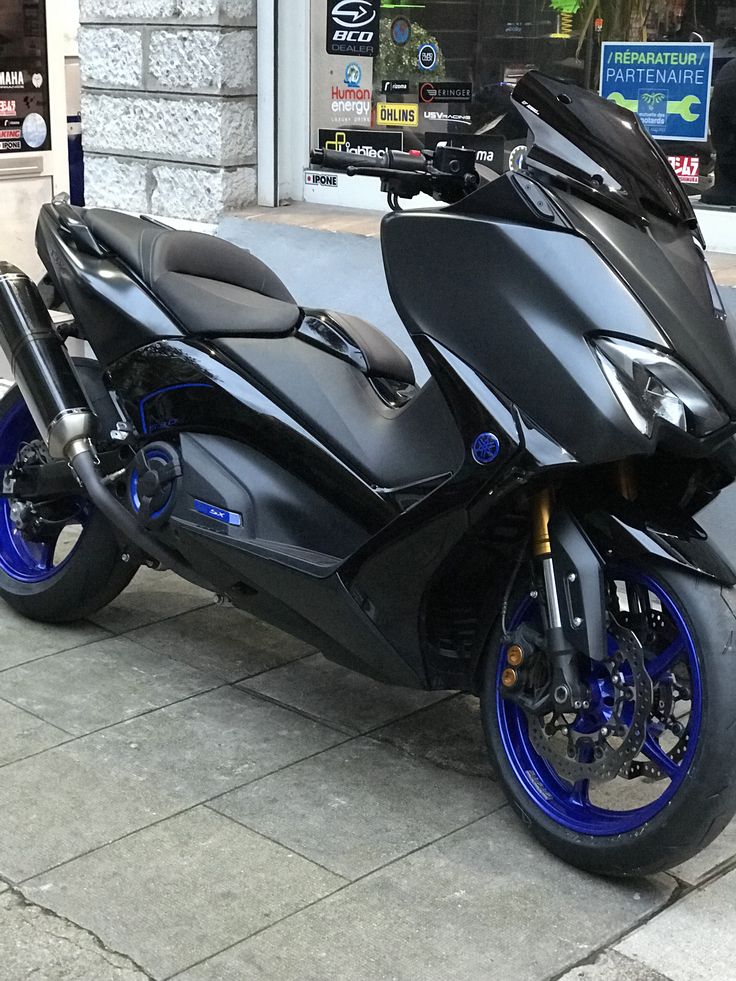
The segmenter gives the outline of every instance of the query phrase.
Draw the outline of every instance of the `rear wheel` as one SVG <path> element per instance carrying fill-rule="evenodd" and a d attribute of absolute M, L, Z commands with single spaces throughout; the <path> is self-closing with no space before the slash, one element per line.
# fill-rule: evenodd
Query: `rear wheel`
<path fill-rule="evenodd" d="M 607 578 L 609 625 L 608 648 L 604 661 L 580 660 L 580 673 L 591 693 L 589 706 L 573 715 L 534 715 L 507 694 L 502 679 L 509 666 L 509 641 L 497 629 L 489 652 L 482 696 L 484 725 L 488 744 L 509 797 L 526 824 L 549 849 L 567 861 L 592 872 L 616 875 L 650 873 L 675 866 L 703 848 L 723 829 L 736 810 L 735 762 L 736 744 L 736 605 L 734 591 L 669 566 L 648 569 L 640 566 L 611 570 Z M 528 630 L 531 637 L 541 628 L 539 598 L 528 588 L 513 599 L 509 630 Z M 525 693 L 538 696 L 549 679 L 545 655 L 534 652 L 521 669 Z"/>
<path fill-rule="evenodd" d="M 0 597 L 24 616 L 40 621 L 65 622 L 82 618 L 106 605 L 126 587 L 136 570 L 136 565 L 122 561 L 120 546 L 109 523 L 82 494 L 78 496 L 46 503 L 0 498 Z M 45 449 L 28 410 L 17 388 L 12 388 L 0 402 L 0 471 L 15 463 L 41 463 L 45 458 Z"/>

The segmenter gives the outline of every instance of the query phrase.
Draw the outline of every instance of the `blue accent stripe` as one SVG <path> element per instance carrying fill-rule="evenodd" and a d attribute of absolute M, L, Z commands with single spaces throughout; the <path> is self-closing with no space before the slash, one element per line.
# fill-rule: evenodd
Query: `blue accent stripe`
<path fill-rule="evenodd" d="M 242 526 L 242 517 L 239 513 L 233 512 L 196 499 L 194 501 L 194 510 L 212 519 L 229 525 L 238 526 Z"/>
<path fill-rule="evenodd" d="M 154 391 L 145 396 L 140 400 L 139 407 L 142 431 L 145 435 L 148 433 L 148 425 L 146 420 L 145 411 L 146 404 L 152 399 L 159 395 L 169 392 L 183 389 L 194 388 L 205 388 L 210 389 L 214 386 L 204 383 L 182 383 L 161 388 Z"/>

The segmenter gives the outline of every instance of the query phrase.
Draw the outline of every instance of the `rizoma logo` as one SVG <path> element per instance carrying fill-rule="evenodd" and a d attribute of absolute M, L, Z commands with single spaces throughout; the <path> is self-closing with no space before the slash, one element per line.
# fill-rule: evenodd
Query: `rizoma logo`
<path fill-rule="evenodd" d="M 417 127 L 419 122 L 419 110 L 418 105 L 412 105 L 400 103 L 378 103 L 376 107 L 376 124 L 382 126 L 398 126 Z"/>
<path fill-rule="evenodd" d="M 339 0 L 332 8 L 332 17 L 335 23 L 342 27 L 355 29 L 366 27 L 374 21 L 377 15 L 375 9 L 360 0 Z M 372 31 L 368 39 L 372 37 Z M 336 36 L 335 40 L 340 40 Z"/>

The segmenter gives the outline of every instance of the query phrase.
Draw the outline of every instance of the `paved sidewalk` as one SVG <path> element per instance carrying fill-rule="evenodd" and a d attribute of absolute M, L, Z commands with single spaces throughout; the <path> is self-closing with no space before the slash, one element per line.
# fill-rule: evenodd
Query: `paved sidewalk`
<path fill-rule="evenodd" d="M 730 829 L 705 853 L 673 874 L 620 883 L 586 876 L 552 858 L 528 837 L 489 774 L 475 700 L 457 695 L 430 695 L 386 687 L 333 666 L 308 647 L 237 611 L 213 605 L 210 595 L 168 574 L 142 570 L 122 597 L 87 623 L 60 628 L 28 623 L 0 605 L 0 875 L 10 887 L 0 895 L 0 977 L 5 981 L 97 981 L 176 977 L 190 981 L 380 981 L 502 981 L 662 979 L 736 978 L 736 871 L 736 828 Z"/>

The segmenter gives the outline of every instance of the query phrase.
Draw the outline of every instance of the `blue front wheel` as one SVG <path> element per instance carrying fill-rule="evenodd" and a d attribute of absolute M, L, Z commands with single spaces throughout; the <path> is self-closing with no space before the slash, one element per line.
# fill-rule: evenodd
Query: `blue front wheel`
<path fill-rule="evenodd" d="M 591 695 L 587 707 L 564 717 L 553 711 L 533 713 L 528 708 L 543 692 L 550 679 L 546 655 L 532 652 L 519 670 L 524 701 L 511 697 L 502 680 L 509 667 L 510 636 L 540 635 L 540 599 L 530 587 L 520 588 L 511 603 L 507 637 L 497 631 L 489 648 L 482 700 L 485 735 L 507 793 L 526 824 L 547 847 L 568 862 L 597 873 L 618 875 L 650 873 L 675 866 L 706 846 L 720 832 L 736 811 L 736 655 L 724 657 L 724 651 L 733 650 L 736 604 L 734 591 L 667 565 L 649 569 L 639 565 L 611 569 L 607 577 L 608 645 L 603 661 L 579 660 L 580 674 Z"/>

